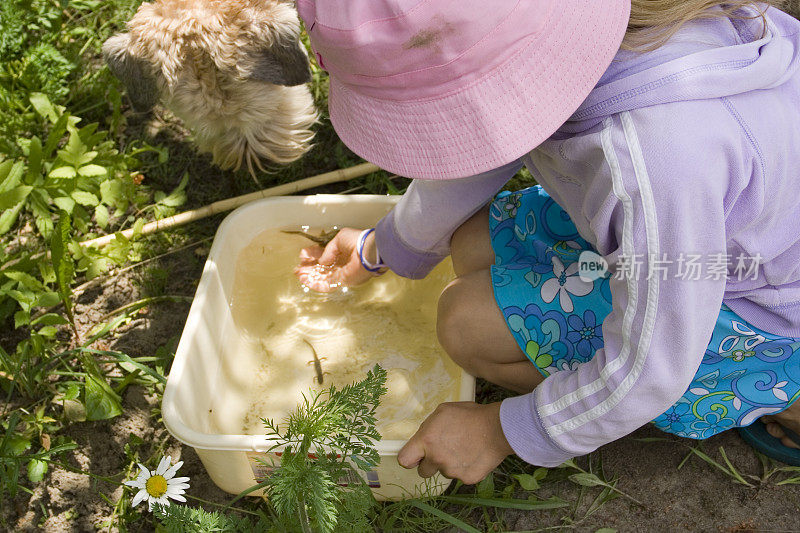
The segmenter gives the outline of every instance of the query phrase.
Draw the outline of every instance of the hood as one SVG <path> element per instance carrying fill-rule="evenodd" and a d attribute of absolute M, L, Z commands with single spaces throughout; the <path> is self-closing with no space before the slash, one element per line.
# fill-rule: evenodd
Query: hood
<path fill-rule="evenodd" d="M 621 50 L 591 93 L 566 123 L 558 131 L 572 134 L 592 128 L 608 116 L 633 109 L 679 101 L 724 97 L 759 89 L 767 89 L 781 85 L 795 74 L 800 66 L 800 21 L 775 8 L 769 8 L 766 16 L 767 26 L 764 32 L 762 20 L 754 9 L 749 11 L 755 18 L 734 21 L 724 17 L 694 21 L 687 24 L 658 49 L 643 53 Z"/>

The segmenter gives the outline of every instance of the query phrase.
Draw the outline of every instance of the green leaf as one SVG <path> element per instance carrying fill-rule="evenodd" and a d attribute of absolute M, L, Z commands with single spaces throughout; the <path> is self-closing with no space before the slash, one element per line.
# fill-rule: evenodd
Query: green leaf
<path fill-rule="evenodd" d="M 79 167 L 77 172 L 82 176 L 89 177 L 106 177 L 108 174 L 107 170 L 103 167 L 99 165 L 95 164 L 87 164 Z"/>
<path fill-rule="evenodd" d="M 43 149 L 43 158 L 48 160 L 57 146 L 67 129 L 70 119 L 69 115 L 61 115 L 53 126 L 50 131 Z"/>
<path fill-rule="evenodd" d="M 133 231 L 132 232 L 132 238 L 135 238 L 140 236 L 142 232 L 145 222 L 143 218 L 138 218 L 132 227 Z"/>
<path fill-rule="evenodd" d="M 33 213 L 36 226 L 41 235 L 46 238 L 50 238 L 54 226 L 53 221 L 53 217 L 48 204 L 49 196 L 45 190 L 40 188 L 36 188 L 31 192 L 28 205 Z"/>
<path fill-rule="evenodd" d="M 608 484 L 599 478 L 594 474 L 585 472 L 583 473 L 578 473 L 570 475 L 569 478 L 572 481 L 580 485 L 589 487 L 594 486 L 608 486 Z"/>
<path fill-rule="evenodd" d="M 70 125 L 68 129 L 70 133 L 68 140 L 64 148 L 58 151 L 58 156 L 64 161 L 76 167 L 81 165 L 83 162 L 83 158 L 87 153 L 87 148 L 80 138 L 79 132 L 74 128 L 76 127 Z"/>
<path fill-rule="evenodd" d="M 101 200 L 107 205 L 115 205 L 124 199 L 124 193 L 120 182 L 116 180 L 108 180 L 101 183 L 100 186 Z"/>
<path fill-rule="evenodd" d="M 60 303 L 61 299 L 60 295 L 56 292 L 49 291 L 39 294 L 35 304 L 33 305 L 36 307 L 52 307 Z"/>
<path fill-rule="evenodd" d="M 70 166 L 63 166 L 54 169 L 49 172 L 48 177 L 55 179 L 71 179 L 76 177 L 77 173 L 74 167 Z"/>
<path fill-rule="evenodd" d="M 17 187 L 21 182 L 25 167 L 22 161 L 11 164 L 11 160 L 4 162 L 9 164 L 7 172 L 0 183 L 0 193 L 5 193 Z"/>
<path fill-rule="evenodd" d="M 0 235 L 7 233 L 14 225 L 25 202 L 21 202 L 10 209 L 4 210 L 0 216 Z"/>
<path fill-rule="evenodd" d="M 68 400 L 74 400 L 79 398 L 80 392 L 80 385 L 77 383 L 70 383 L 68 386 L 66 391 L 64 392 L 63 399 Z"/>
<path fill-rule="evenodd" d="M 98 225 L 99 226 L 104 229 L 107 228 L 110 216 L 108 210 L 106 206 L 102 204 L 98 204 L 95 208 L 95 220 Z"/>
<path fill-rule="evenodd" d="M 15 456 L 19 456 L 23 454 L 31 445 L 30 440 L 19 435 L 15 434 L 9 438 L 6 444 L 7 449 L 11 455 Z M 14 429 L 9 427 L 10 431 Z"/>
<path fill-rule="evenodd" d="M 97 151 L 88 151 L 81 155 L 79 161 L 79 165 L 85 165 L 94 167 L 99 165 L 86 165 L 97 157 L 98 153 Z M 104 167 L 99 167 L 102 168 Z"/>
<path fill-rule="evenodd" d="M 64 304 L 68 316 L 71 321 L 71 290 L 70 286 L 73 280 L 74 272 L 72 258 L 69 254 L 68 247 L 70 240 L 70 235 L 71 227 L 69 214 L 62 210 L 56 229 L 53 233 L 51 239 L 51 260 L 53 265 L 60 296 Z"/>
<path fill-rule="evenodd" d="M 421 510 L 437 517 L 449 523 L 454 526 L 460 531 L 464 531 L 468 533 L 480 533 L 480 530 L 445 512 L 419 500 L 409 500 L 410 503 Z"/>
<path fill-rule="evenodd" d="M 68 320 L 61 315 L 56 313 L 48 313 L 39 317 L 32 321 L 32 325 L 40 325 L 44 326 L 57 325 L 68 324 Z"/>
<path fill-rule="evenodd" d="M 516 478 L 520 485 L 524 490 L 530 491 L 534 491 L 539 488 L 539 484 L 537 479 L 533 475 L 527 474 L 517 474 L 512 477 Z"/>
<path fill-rule="evenodd" d="M 26 179 L 27 184 L 32 185 L 41 174 L 43 157 L 42 156 L 42 145 L 41 140 L 35 136 L 31 138 L 29 146 L 28 163 L 28 167 Z"/>
<path fill-rule="evenodd" d="M 495 486 L 494 483 L 493 475 L 491 472 L 487 477 L 480 481 L 476 486 L 476 491 L 479 496 L 486 498 L 492 496 L 494 493 Z"/>
<path fill-rule="evenodd" d="M 43 284 L 37 279 L 28 273 L 17 271 L 7 271 L 2 273 L 7 277 L 19 283 L 25 287 L 34 291 L 40 291 L 44 289 Z"/>
<path fill-rule="evenodd" d="M 30 95 L 29 99 L 37 113 L 43 117 L 48 119 L 52 122 L 56 122 L 58 116 L 52 104 L 49 99 L 44 93 L 35 92 Z"/>
<path fill-rule="evenodd" d="M 50 339 L 54 338 L 58 331 L 57 327 L 51 326 L 45 326 L 36 331 L 38 334 L 46 338 Z"/>
<path fill-rule="evenodd" d="M 30 186 L 19 186 L 9 191 L 1 194 L 0 195 L 0 210 L 5 210 L 25 201 L 30 193 L 34 188 Z"/>
<path fill-rule="evenodd" d="M 94 207 L 100 203 L 96 195 L 86 191 L 73 191 L 71 196 L 74 200 L 80 204 L 85 206 Z"/>
<path fill-rule="evenodd" d="M 0 161 L 0 184 L 3 184 L 6 180 L 15 161 L 9 159 L 8 160 Z"/>
<path fill-rule="evenodd" d="M 70 197 L 64 196 L 62 197 L 57 197 L 53 199 L 53 203 L 60 209 L 66 212 L 71 215 L 77 202 Z"/>
<path fill-rule="evenodd" d="M 32 483 L 36 483 L 41 482 L 47 470 L 48 466 L 46 462 L 39 459 L 33 459 L 28 462 L 27 471 L 28 478 Z"/>
<path fill-rule="evenodd" d="M 122 413 L 120 398 L 103 379 L 87 374 L 85 386 L 85 398 L 86 416 L 87 420 L 103 420 L 115 417 Z"/>
<path fill-rule="evenodd" d="M 537 481 L 540 481 L 544 479 L 547 475 L 549 471 L 549 469 L 548 468 L 540 467 L 535 470 L 533 476 Z"/>
<path fill-rule="evenodd" d="M 183 175 L 183 177 L 180 183 L 169 195 L 158 201 L 158 203 L 168 207 L 177 207 L 184 204 L 186 201 L 185 189 L 188 182 L 188 173 Z"/>

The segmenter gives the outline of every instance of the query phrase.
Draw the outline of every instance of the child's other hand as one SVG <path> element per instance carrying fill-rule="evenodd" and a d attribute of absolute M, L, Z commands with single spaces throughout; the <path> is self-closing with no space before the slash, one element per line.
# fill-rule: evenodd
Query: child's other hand
<path fill-rule="evenodd" d="M 295 268 L 294 273 L 303 284 L 318 292 L 332 292 L 342 287 L 350 287 L 362 284 L 371 278 L 372 274 L 362 267 L 356 247 L 361 231 L 344 227 L 324 249 L 319 246 L 313 246 L 303 249 L 300 254 L 300 264 Z M 374 257 L 374 232 L 368 236 L 365 244 L 364 253 L 370 257 Z"/>
<path fill-rule="evenodd" d="M 485 478 L 507 456 L 514 453 L 503 433 L 499 416 L 500 402 L 484 405 L 471 402 L 441 403 L 434 412 L 425 420 L 415 434 L 398 453 L 398 463 L 405 468 L 417 467 L 419 475 L 425 478 L 433 476 L 437 471 L 447 478 L 459 479 L 466 484 L 475 484 Z"/>

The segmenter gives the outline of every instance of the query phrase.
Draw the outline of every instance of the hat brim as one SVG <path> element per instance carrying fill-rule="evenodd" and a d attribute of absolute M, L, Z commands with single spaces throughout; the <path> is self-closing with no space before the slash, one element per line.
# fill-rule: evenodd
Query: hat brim
<path fill-rule="evenodd" d="M 544 32 L 521 43 L 519 50 L 508 59 L 473 83 L 449 94 L 417 101 L 392 101 L 379 99 L 354 92 L 334 77 L 330 77 L 329 112 L 334 128 L 343 142 L 356 154 L 390 172 L 407 177 L 426 179 L 455 179 L 479 174 L 511 162 L 526 154 L 553 134 L 584 101 L 615 56 L 626 31 L 631 2 L 616 0 L 560 0 Z"/>

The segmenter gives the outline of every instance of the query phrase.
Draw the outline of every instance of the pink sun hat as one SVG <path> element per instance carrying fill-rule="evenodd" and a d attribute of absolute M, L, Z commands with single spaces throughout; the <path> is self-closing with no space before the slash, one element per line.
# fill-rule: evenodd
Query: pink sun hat
<path fill-rule="evenodd" d="M 426 179 L 455 179 L 485 172 L 516 160 L 550 137 L 582 103 L 613 59 L 624 36 L 630 12 L 630 0 L 297 0 L 298 11 L 305 24 L 318 62 L 330 75 L 329 108 L 332 125 L 343 142 L 355 153 L 386 170 L 406 177 Z"/>

